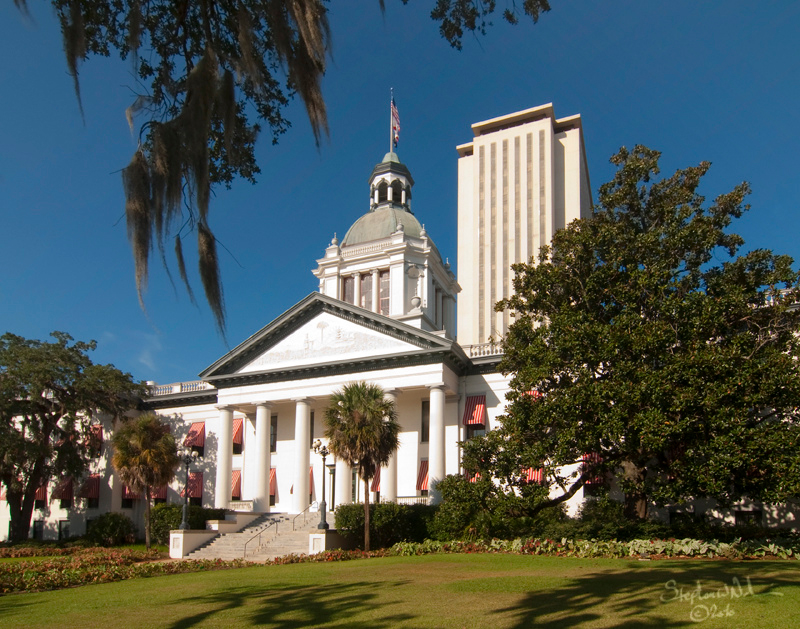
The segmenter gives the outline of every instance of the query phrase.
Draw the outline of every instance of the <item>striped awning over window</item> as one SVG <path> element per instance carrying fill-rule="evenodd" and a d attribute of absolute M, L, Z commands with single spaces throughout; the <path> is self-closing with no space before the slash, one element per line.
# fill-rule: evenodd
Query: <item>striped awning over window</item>
<path fill-rule="evenodd" d="M 152 499 L 165 500 L 167 499 L 167 486 L 163 484 L 163 486 L 155 488 L 151 488 L 151 495 Z"/>
<path fill-rule="evenodd" d="M 270 493 L 271 497 L 276 495 L 277 480 L 276 482 L 276 468 L 271 468 L 270 471 L 270 480 L 269 478 Z"/>
<path fill-rule="evenodd" d="M 538 483 L 543 484 L 545 480 L 544 468 L 535 468 L 531 467 L 523 470 L 523 480 L 529 483 Z"/>
<path fill-rule="evenodd" d="M 140 499 L 140 494 L 133 491 L 127 485 L 123 485 L 122 497 L 123 499 L 136 500 Z"/>
<path fill-rule="evenodd" d="M 241 470 L 232 470 L 231 489 L 231 494 L 232 498 L 241 499 Z"/>
<path fill-rule="evenodd" d="M 372 480 L 371 489 L 369 489 L 373 492 L 380 492 L 380 485 L 381 469 L 382 468 L 378 467 Z"/>
<path fill-rule="evenodd" d="M 475 483 L 479 480 L 480 480 L 481 476 L 479 472 L 476 472 L 474 475 L 466 474 L 466 477 L 470 483 Z"/>
<path fill-rule="evenodd" d="M 239 418 L 233 420 L 233 433 L 232 442 L 235 444 L 242 445 L 243 441 L 243 418 Z"/>
<path fill-rule="evenodd" d="M 183 444 L 186 447 L 196 447 L 203 448 L 205 441 L 205 422 L 196 422 L 192 424 Z"/>
<path fill-rule="evenodd" d="M 525 392 L 525 395 L 531 396 L 532 398 L 537 399 L 543 397 L 542 393 L 536 390 L 530 390 Z"/>
<path fill-rule="evenodd" d="M 43 501 L 47 501 L 47 489 L 46 485 L 42 485 L 37 488 L 35 495 L 35 500 L 39 501 L 39 500 Z"/>
<path fill-rule="evenodd" d="M 420 464 L 416 487 L 417 490 L 423 491 L 428 490 L 428 459 L 421 459 Z"/>
<path fill-rule="evenodd" d="M 95 499 L 99 499 L 100 487 L 100 476 L 95 474 L 89 476 L 83 483 L 79 492 L 79 498 Z"/>
<path fill-rule="evenodd" d="M 602 462 L 602 456 L 597 453 L 583 454 L 581 472 L 583 473 L 587 472 L 592 473 L 594 469 Z M 588 478 L 585 483 L 587 485 L 599 485 L 603 484 L 604 479 L 602 474 L 594 474 Z"/>
<path fill-rule="evenodd" d="M 61 480 L 56 486 L 52 494 L 51 499 L 56 500 L 56 499 L 63 500 L 73 500 L 73 478 L 67 478 Z"/>
<path fill-rule="evenodd" d="M 463 425 L 486 425 L 486 395 L 467 396 L 463 420 Z"/>
<path fill-rule="evenodd" d="M 203 472 L 190 472 L 188 482 L 188 494 L 190 498 L 202 498 L 203 476 Z M 186 489 L 185 487 L 181 494 L 182 498 L 186 496 Z"/>

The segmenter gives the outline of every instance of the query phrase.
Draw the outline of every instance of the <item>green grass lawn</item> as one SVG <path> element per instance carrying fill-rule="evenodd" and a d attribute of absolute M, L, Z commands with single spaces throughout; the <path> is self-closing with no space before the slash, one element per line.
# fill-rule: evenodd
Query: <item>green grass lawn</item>
<path fill-rule="evenodd" d="M 374 629 L 397 627 L 441 628 L 614 627 L 680 627 L 693 625 L 700 619 L 706 627 L 800 627 L 800 562 L 778 561 L 729 562 L 696 560 L 644 561 L 604 559 L 574 559 L 494 554 L 468 554 L 374 559 L 320 564 L 299 564 L 186 574 L 89 586 L 50 592 L 0 596 L 0 625 L 5 629 L 16 627 L 99 627 L 103 629 L 139 627 L 348 627 Z M 724 595 L 736 578 L 742 585 L 742 596 Z M 697 598 L 697 581 L 705 598 Z"/>

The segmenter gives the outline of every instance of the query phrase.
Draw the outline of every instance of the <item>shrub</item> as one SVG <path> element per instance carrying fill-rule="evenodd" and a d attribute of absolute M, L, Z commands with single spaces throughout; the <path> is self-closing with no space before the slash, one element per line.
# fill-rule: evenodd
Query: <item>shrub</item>
<path fill-rule="evenodd" d="M 129 517 L 123 514 L 114 512 L 110 512 L 101 515 L 90 523 L 86 536 L 89 541 L 102 546 L 114 546 L 135 541 L 134 533 L 135 529 L 133 522 Z"/>
<path fill-rule="evenodd" d="M 176 504 L 162 504 L 154 505 L 151 511 L 151 537 L 157 544 L 169 544 L 169 531 L 178 529 L 182 520 L 182 505 Z M 214 509 L 195 506 L 189 506 L 187 517 L 190 530 L 205 529 L 207 520 L 225 519 L 226 509 Z"/>
<path fill-rule="evenodd" d="M 370 505 L 370 544 L 376 548 L 387 548 L 398 542 L 407 541 L 422 542 L 429 534 L 429 526 L 433 518 L 436 507 L 425 505 L 402 505 L 390 502 Z M 362 503 L 339 505 L 335 511 L 335 528 L 348 540 L 358 546 L 363 546 L 364 522 L 364 507 Z"/>
<path fill-rule="evenodd" d="M 476 482 L 469 482 L 461 475 L 447 475 L 436 487 L 443 498 L 431 525 L 432 538 L 443 541 L 457 539 L 487 539 L 498 535 L 501 527 L 501 519 L 495 516 L 496 510 L 495 487 L 489 479 L 480 479 Z"/>

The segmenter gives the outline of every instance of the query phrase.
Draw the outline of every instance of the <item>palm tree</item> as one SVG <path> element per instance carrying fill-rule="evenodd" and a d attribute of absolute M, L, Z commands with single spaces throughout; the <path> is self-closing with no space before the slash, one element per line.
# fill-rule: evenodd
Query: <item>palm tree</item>
<path fill-rule="evenodd" d="M 112 441 L 114 449 L 112 464 L 123 482 L 132 490 L 145 495 L 145 533 L 146 547 L 150 549 L 150 508 L 152 489 L 166 485 L 174 479 L 176 469 L 180 463 L 176 443 L 169 426 L 161 422 L 156 414 L 150 412 L 142 415 L 135 420 L 124 424 L 114 436 Z"/>
<path fill-rule="evenodd" d="M 325 413 L 326 430 L 325 435 L 329 441 L 329 447 L 334 454 L 356 468 L 364 483 L 365 497 L 364 505 L 365 513 L 365 550 L 370 550 L 369 526 L 370 519 L 369 502 L 369 483 L 381 465 L 385 465 L 399 445 L 397 415 L 393 401 L 385 399 L 383 390 L 380 386 L 363 382 L 357 382 L 345 386 L 331 396 L 330 404 Z"/>

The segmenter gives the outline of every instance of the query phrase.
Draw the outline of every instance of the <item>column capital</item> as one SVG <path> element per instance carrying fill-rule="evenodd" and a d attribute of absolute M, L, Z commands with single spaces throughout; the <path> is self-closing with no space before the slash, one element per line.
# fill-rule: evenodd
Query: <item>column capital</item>
<path fill-rule="evenodd" d="M 432 390 L 435 389 L 444 390 L 446 386 L 444 383 L 436 383 L 434 384 L 430 384 L 426 385 L 428 389 Z"/>
<path fill-rule="evenodd" d="M 222 404 L 220 405 L 216 405 L 215 408 L 220 411 L 228 411 L 232 412 L 236 410 L 235 406 L 233 405 L 226 404 Z"/>
<path fill-rule="evenodd" d="M 275 406 L 275 402 L 269 401 L 255 401 L 250 403 L 256 407 L 264 407 L 269 410 L 270 409 L 274 406 Z"/>
<path fill-rule="evenodd" d="M 309 404 L 313 402 L 315 398 L 311 397 L 299 397 L 295 398 L 290 399 L 296 403 L 305 403 Z"/>
<path fill-rule="evenodd" d="M 396 398 L 401 392 L 401 390 L 399 389 L 384 389 L 384 394 L 387 396 L 391 396 Z"/>

